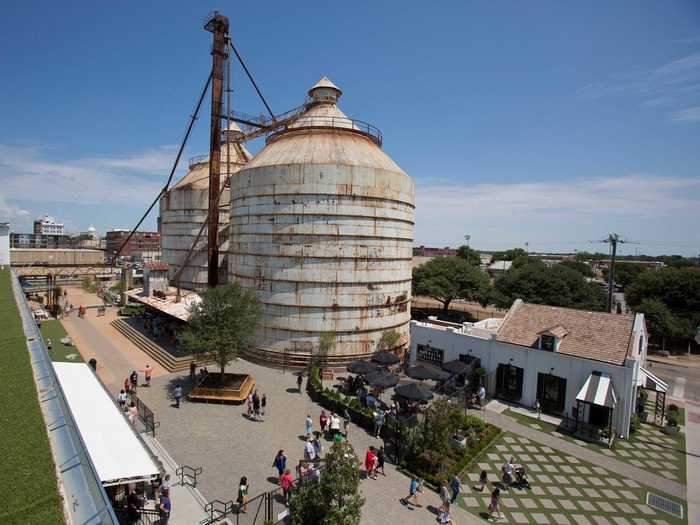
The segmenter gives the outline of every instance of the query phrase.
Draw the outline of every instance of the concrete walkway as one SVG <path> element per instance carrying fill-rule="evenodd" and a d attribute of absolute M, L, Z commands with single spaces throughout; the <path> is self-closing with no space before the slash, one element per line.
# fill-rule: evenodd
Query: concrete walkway
<path fill-rule="evenodd" d="M 688 523 L 693 524 L 700 523 L 700 405 L 692 402 L 686 401 L 685 410 L 686 454 L 686 462 L 687 488 L 688 498 L 687 502 L 688 512 Z"/>
<path fill-rule="evenodd" d="M 540 444 L 544 444 L 582 460 L 593 464 L 602 466 L 620 475 L 634 480 L 650 487 L 660 487 L 667 493 L 681 499 L 686 499 L 686 487 L 679 483 L 665 478 L 613 458 L 544 432 L 525 426 L 506 416 L 489 410 L 475 411 L 469 412 L 503 429 L 528 438 Z"/>

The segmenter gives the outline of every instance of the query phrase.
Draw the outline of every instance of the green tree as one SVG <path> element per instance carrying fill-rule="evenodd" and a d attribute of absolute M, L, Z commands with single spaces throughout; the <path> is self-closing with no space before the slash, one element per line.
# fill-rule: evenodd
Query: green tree
<path fill-rule="evenodd" d="M 207 289 L 203 294 L 201 302 L 193 305 L 189 322 L 182 332 L 182 345 L 193 354 L 200 355 L 219 364 L 222 382 L 226 365 L 238 358 L 240 352 L 252 342 L 262 313 L 260 302 L 252 291 L 241 288 L 238 282 Z"/>
<path fill-rule="evenodd" d="M 662 341 L 662 345 L 665 349 L 665 344 L 666 338 L 675 336 L 682 332 L 682 328 L 679 326 L 678 321 L 665 304 L 657 299 L 649 299 L 647 298 L 642 300 L 636 309 L 637 312 L 643 313 L 648 324 L 651 336 L 659 337 Z"/>
<path fill-rule="evenodd" d="M 448 310 L 450 303 L 455 299 L 460 299 L 483 302 L 488 301 L 489 293 L 489 280 L 484 272 L 468 263 L 460 257 L 437 257 L 413 270 L 413 296 L 421 295 L 430 297 L 442 303 L 444 312 Z"/>
<path fill-rule="evenodd" d="M 580 251 L 575 254 L 575 260 L 580 261 L 598 261 L 607 259 L 608 255 L 598 252 L 594 252 Z"/>
<path fill-rule="evenodd" d="M 336 332 L 322 332 L 319 338 L 318 344 L 318 348 L 319 356 L 321 363 L 325 362 L 328 355 L 335 349 L 336 345 Z"/>
<path fill-rule="evenodd" d="M 519 298 L 527 302 L 541 304 L 598 311 L 604 309 L 605 297 L 602 288 L 599 284 L 586 281 L 585 277 L 578 271 L 569 267 L 558 264 L 548 269 L 541 261 L 530 260 L 527 264 L 517 267 L 515 266 L 497 278 L 494 284 L 493 302 L 499 307 L 508 308 L 515 299 Z"/>
<path fill-rule="evenodd" d="M 615 264 L 615 278 L 614 276 L 615 283 L 625 288 L 631 284 L 637 279 L 639 275 L 647 271 L 646 267 L 640 264 L 621 261 Z M 608 280 L 609 270 L 608 268 L 603 268 L 603 276 L 605 280 Z"/>
<path fill-rule="evenodd" d="M 393 330 L 389 330 L 383 332 L 378 345 L 378 349 L 381 351 L 387 351 L 392 349 L 396 347 L 400 339 L 400 335 L 397 331 Z"/>
<path fill-rule="evenodd" d="M 457 255 L 466 261 L 473 266 L 477 267 L 481 265 L 481 260 L 480 253 L 472 248 L 465 245 L 463 245 L 458 248 Z"/>
<path fill-rule="evenodd" d="M 514 248 L 506 251 L 494 252 L 492 255 L 492 260 L 494 261 L 498 260 L 513 261 L 523 258 L 528 259 L 528 253 L 524 249 L 520 248 Z"/>
<path fill-rule="evenodd" d="M 344 441 L 333 445 L 325 458 L 325 464 L 319 482 L 309 482 L 302 484 L 292 496 L 290 504 L 291 521 L 293 525 L 359 525 L 361 517 L 361 509 L 365 502 L 365 498 L 359 493 L 360 478 L 360 462 L 356 455 L 353 447 Z"/>
<path fill-rule="evenodd" d="M 590 265 L 585 262 L 577 260 L 564 260 L 558 264 L 564 267 L 570 268 L 580 273 L 585 277 L 594 277 L 594 272 Z"/>

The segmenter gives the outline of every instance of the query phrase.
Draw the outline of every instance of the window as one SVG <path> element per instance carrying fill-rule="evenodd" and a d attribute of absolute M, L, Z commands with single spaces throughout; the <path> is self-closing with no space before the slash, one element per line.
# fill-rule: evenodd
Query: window
<path fill-rule="evenodd" d="M 443 363 L 444 355 L 444 351 L 441 349 L 434 348 L 429 345 L 423 345 L 419 344 L 417 347 L 417 359 L 419 360 L 441 364 Z"/>
<path fill-rule="evenodd" d="M 551 335 L 540 335 L 540 349 L 547 351 L 555 351 L 555 346 L 556 338 Z"/>

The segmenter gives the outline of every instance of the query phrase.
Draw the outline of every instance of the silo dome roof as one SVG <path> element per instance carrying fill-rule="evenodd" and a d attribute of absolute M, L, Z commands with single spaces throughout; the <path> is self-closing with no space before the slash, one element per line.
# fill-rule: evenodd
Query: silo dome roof
<path fill-rule="evenodd" d="M 342 90 L 335 85 L 328 77 L 324 76 L 313 86 L 308 91 L 309 96 L 313 96 L 313 91 L 320 88 L 325 88 L 332 89 L 337 91 L 339 98 L 342 94 Z"/>

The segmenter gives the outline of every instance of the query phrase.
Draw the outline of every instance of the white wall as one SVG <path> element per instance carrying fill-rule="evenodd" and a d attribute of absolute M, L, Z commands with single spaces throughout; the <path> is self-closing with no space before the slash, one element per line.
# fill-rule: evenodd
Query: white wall
<path fill-rule="evenodd" d="M 10 265 L 10 243 L 9 239 L 10 227 L 9 223 L 0 223 L 0 266 L 4 267 Z"/>
<path fill-rule="evenodd" d="M 479 358 L 487 373 L 487 377 L 494 374 L 499 364 L 509 364 L 524 369 L 522 397 L 520 403 L 526 406 L 533 406 L 537 398 L 537 381 L 539 373 L 555 375 L 566 379 L 565 414 L 571 416 L 576 404 L 576 396 L 590 374 L 594 371 L 609 373 L 612 377 L 613 385 L 618 398 L 618 404 L 613 413 L 613 426 L 619 435 L 628 436 L 629 423 L 634 404 L 639 364 L 639 359 L 627 359 L 624 366 L 618 366 L 602 362 L 519 346 L 497 341 L 495 332 L 488 338 L 465 334 L 412 321 L 411 326 L 411 362 L 415 361 L 417 345 L 428 344 L 432 347 L 444 350 L 444 361 L 458 359 L 460 354 L 468 354 Z M 493 393 L 496 381 L 490 380 L 486 385 L 489 392 Z"/>

